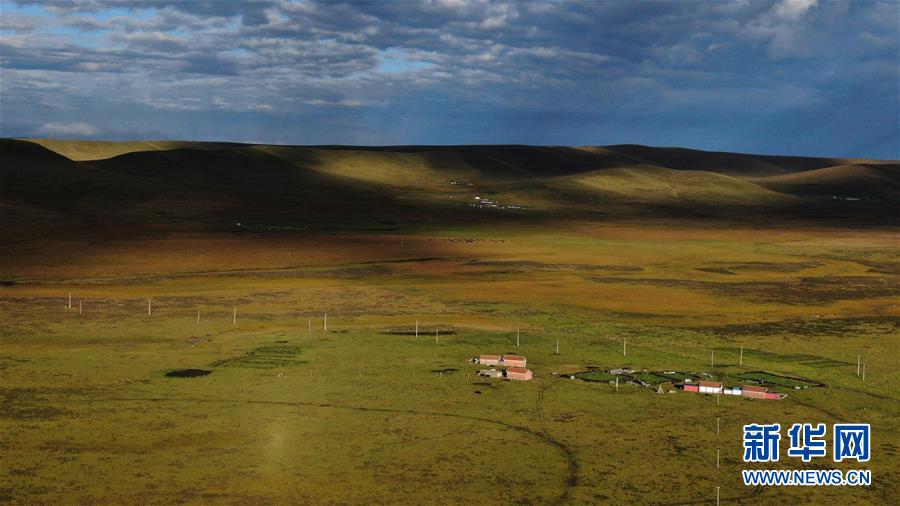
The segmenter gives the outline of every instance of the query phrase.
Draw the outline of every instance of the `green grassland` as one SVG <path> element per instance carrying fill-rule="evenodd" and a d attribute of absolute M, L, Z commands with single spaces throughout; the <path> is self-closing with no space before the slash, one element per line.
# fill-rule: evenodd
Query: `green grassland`
<path fill-rule="evenodd" d="M 753 382 L 776 387 L 795 388 L 807 388 L 815 386 L 820 386 L 815 382 L 800 378 L 793 378 L 761 371 L 752 371 L 738 374 L 737 378 Z"/>
<path fill-rule="evenodd" d="M 603 371 L 588 371 L 576 374 L 575 377 L 581 379 L 588 381 L 601 382 L 606 382 L 615 381 L 617 376 Z"/>
<path fill-rule="evenodd" d="M 796 159 L 632 147 L 584 148 L 483 147 L 350 149 L 333 147 L 211 146 L 135 151 L 143 146 L 57 146 L 61 154 L 80 152 L 77 162 L 20 141 L 4 141 L 13 168 L 4 168 L 0 306 L 0 501 L 16 504 L 100 503 L 271 504 L 465 504 L 491 501 L 522 504 L 713 504 L 717 486 L 724 504 L 892 504 L 900 501 L 900 371 L 900 280 L 895 205 L 887 199 L 837 200 L 750 179 L 873 161 Z M 862 464 L 790 459 L 756 468 L 872 469 L 873 486 L 749 488 L 740 483 L 742 424 L 867 422 L 873 426 L 872 461 Z M 671 393 L 620 382 L 618 391 L 598 372 L 594 381 L 573 381 L 566 376 L 593 368 L 708 373 L 735 386 L 757 371 L 823 384 L 800 390 L 785 382 L 770 387 L 789 396 L 781 402 Z M 480 378 L 470 359 L 481 353 L 522 353 L 536 377 L 528 383 Z M 527 209 L 487 209 L 468 206 L 475 194 Z M 204 369 L 207 376 L 178 379 L 164 374 L 176 369 Z M 866 365 L 865 381 L 855 373 L 858 354 Z M 898 177 L 888 162 L 878 176 Z M 748 197 L 732 204 L 729 193 Z"/>

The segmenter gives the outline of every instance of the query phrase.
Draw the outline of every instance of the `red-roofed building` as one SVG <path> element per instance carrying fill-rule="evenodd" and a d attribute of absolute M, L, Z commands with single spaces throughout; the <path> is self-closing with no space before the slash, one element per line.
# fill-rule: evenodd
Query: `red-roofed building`
<path fill-rule="evenodd" d="M 741 388 L 723 388 L 722 383 L 709 381 L 700 381 L 698 385 L 683 384 L 683 390 L 686 392 L 694 392 L 706 394 L 713 394 L 724 393 L 732 395 L 739 395 L 747 398 L 756 399 L 770 399 L 779 400 L 785 398 L 786 395 L 768 391 L 766 387 L 755 385 L 745 385 Z"/>
<path fill-rule="evenodd" d="M 508 367 L 523 368 L 523 369 L 527 367 L 527 361 L 524 356 L 510 355 L 506 355 L 503 357 L 503 361 L 502 365 Z"/>
<path fill-rule="evenodd" d="M 498 355 L 479 355 L 477 363 L 479 364 L 493 366 L 497 366 L 501 365 L 502 356 Z"/>
<path fill-rule="evenodd" d="M 721 382 L 701 381 L 699 383 L 699 393 L 712 394 L 721 394 L 723 390 L 723 386 Z"/>
<path fill-rule="evenodd" d="M 506 370 L 506 376 L 508 379 L 519 380 L 529 380 L 533 379 L 533 371 L 523 368 L 515 367 L 511 367 Z"/>
<path fill-rule="evenodd" d="M 767 398 L 767 393 L 768 389 L 764 387 L 760 386 L 750 385 L 744 385 L 742 388 L 742 396 L 745 397 L 752 398 L 763 399 Z"/>

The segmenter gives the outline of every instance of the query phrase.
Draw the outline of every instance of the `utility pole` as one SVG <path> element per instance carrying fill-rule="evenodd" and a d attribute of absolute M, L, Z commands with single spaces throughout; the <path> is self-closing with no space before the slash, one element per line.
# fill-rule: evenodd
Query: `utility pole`
<path fill-rule="evenodd" d="M 151 299 L 148 299 L 148 316 L 151 316 L 152 314 L 152 310 Z"/>
<path fill-rule="evenodd" d="M 323 331 L 327 332 L 327 313 L 328 312 L 324 313 L 323 326 Z"/>
<path fill-rule="evenodd" d="M 83 311 L 82 300 L 79 300 L 79 315 L 82 315 L 83 313 Z"/>
<path fill-rule="evenodd" d="M 716 465 L 717 469 L 720 469 L 720 450 L 717 449 Z"/>
<path fill-rule="evenodd" d="M 624 337 L 623 340 L 623 356 L 627 356 L 627 337 Z"/>
<path fill-rule="evenodd" d="M 517 329 L 517 345 L 516 343 L 517 350 L 519 349 L 520 345 L 520 331 L 521 330 Z"/>
<path fill-rule="evenodd" d="M 67 309 L 71 309 L 72 305 L 72 300 L 71 291 L 68 295 L 68 300 Z"/>
<path fill-rule="evenodd" d="M 717 435 L 720 434 L 720 418 L 718 417 L 716 418 L 717 422 Z"/>
<path fill-rule="evenodd" d="M 197 314 L 197 325 L 201 324 L 200 323 L 200 312 L 198 309 Z"/>
<path fill-rule="evenodd" d="M 858 354 L 857 359 L 857 375 L 859 378 L 861 369 L 860 370 L 861 364 L 861 355 Z"/>
<path fill-rule="evenodd" d="M 233 325 L 236 325 L 236 305 L 233 310 Z"/>
<path fill-rule="evenodd" d="M 418 336 L 419 324 L 418 320 L 416 320 L 415 325 L 415 339 L 418 340 Z"/>
<path fill-rule="evenodd" d="M 743 358 L 743 346 L 741 346 L 740 349 L 740 355 L 739 366 L 742 366 Z"/>
<path fill-rule="evenodd" d="M 435 331 L 435 343 L 438 344 L 439 344 L 439 331 L 437 328 Z"/>
<path fill-rule="evenodd" d="M 711 367 L 714 367 L 714 351 L 715 350 L 711 351 Z"/>
<path fill-rule="evenodd" d="M 308 319 L 308 334 L 311 335 L 311 319 Z"/>
<path fill-rule="evenodd" d="M 556 343 L 556 354 L 558 357 L 559 353 L 559 338 L 557 338 Z"/>
<path fill-rule="evenodd" d="M 618 394 L 619 389 L 619 385 L 618 376 L 616 376 L 615 381 L 615 390 Z"/>

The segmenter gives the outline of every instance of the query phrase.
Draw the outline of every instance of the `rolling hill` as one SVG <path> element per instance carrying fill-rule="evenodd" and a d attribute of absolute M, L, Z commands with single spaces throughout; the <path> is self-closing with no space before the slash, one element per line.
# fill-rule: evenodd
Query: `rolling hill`
<path fill-rule="evenodd" d="M 876 199 L 897 199 L 900 194 L 900 164 L 892 163 L 861 163 L 831 166 L 823 168 L 766 177 L 754 178 L 750 181 L 778 192 L 809 196 L 822 196 L 835 198 Z"/>
<path fill-rule="evenodd" d="M 49 139 L 27 139 L 74 161 L 96 160 L 109 158 L 128 153 L 136 152 L 173 150 L 181 148 L 202 149 L 219 149 L 240 146 L 240 144 L 232 143 L 202 142 L 170 141 L 96 141 Z"/>
<path fill-rule="evenodd" d="M 258 229 L 299 230 L 385 229 L 429 224 L 567 219 L 605 219 L 703 217 L 741 221 L 753 216 L 879 224 L 895 224 L 900 194 L 900 164 L 894 162 L 724 153 L 630 145 L 599 147 L 494 146 L 400 146 L 396 147 L 286 146 L 166 141 L 113 143 L 109 141 L 0 140 L 3 161 L 1 195 L 6 229 L 41 223 L 172 225 L 208 229 L 232 229 L 237 222 L 257 224 Z"/>
<path fill-rule="evenodd" d="M 806 157 L 762 155 L 706 151 L 671 147 L 652 147 L 637 145 L 616 145 L 598 149 L 606 153 L 632 157 L 636 161 L 677 170 L 700 170 L 745 177 L 760 177 L 821 168 L 844 163 L 855 163 L 859 160 Z M 597 152 L 598 148 L 582 148 Z"/>

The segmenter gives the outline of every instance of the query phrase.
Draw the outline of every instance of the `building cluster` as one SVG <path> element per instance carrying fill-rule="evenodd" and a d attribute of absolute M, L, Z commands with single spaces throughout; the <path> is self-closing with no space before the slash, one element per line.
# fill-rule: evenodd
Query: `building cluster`
<path fill-rule="evenodd" d="M 478 196 L 475 196 L 474 199 L 476 202 L 470 205 L 477 207 L 485 207 L 498 208 L 499 206 L 496 201 Z"/>
<path fill-rule="evenodd" d="M 745 385 L 741 387 L 725 388 L 721 382 L 705 381 L 700 381 L 697 385 L 685 384 L 683 388 L 685 392 L 695 392 L 703 394 L 718 394 L 740 396 L 750 398 L 779 400 L 785 398 L 787 394 L 781 394 L 769 391 L 766 387 L 749 385 Z"/>
<path fill-rule="evenodd" d="M 476 373 L 480 376 L 496 378 L 505 378 L 515 380 L 529 380 L 533 379 L 533 372 L 527 368 L 527 360 L 524 356 L 512 355 L 481 355 L 472 359 L 473 363 L 482 365 L 495 366 L 489 369 L 483 369 Z M 503 367 L 507 369 L 498 369 L 495 367 Z"/>
<path fill-rule="evenodd" d="M 478 196 L 474 196 L 474 202 L 469 204 L 470 206 L 480 208 L 508 209 L 525 209 L 525 206 L 509 205 L 501 205 L 496 201 L 491 199 L 485 198 Z"/>

